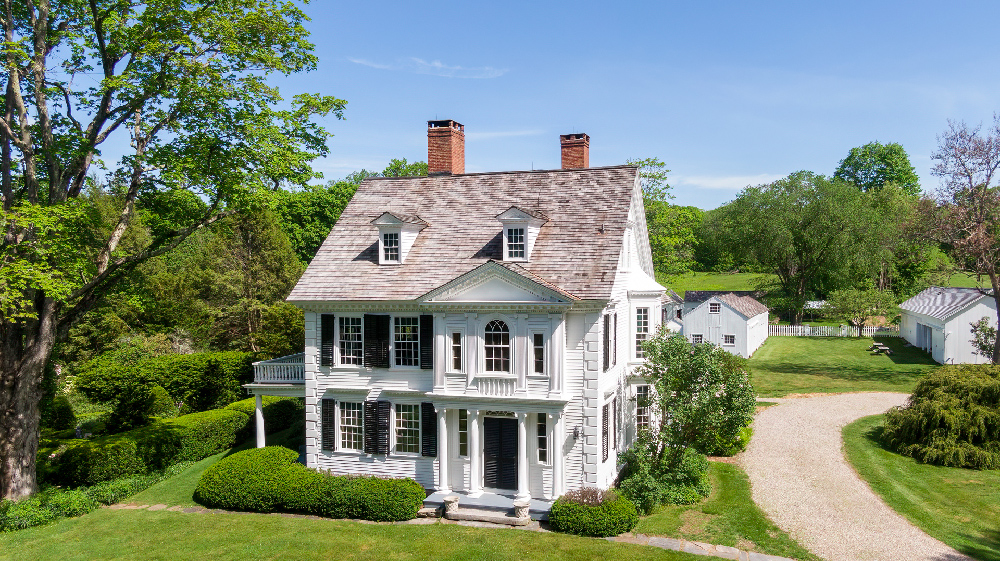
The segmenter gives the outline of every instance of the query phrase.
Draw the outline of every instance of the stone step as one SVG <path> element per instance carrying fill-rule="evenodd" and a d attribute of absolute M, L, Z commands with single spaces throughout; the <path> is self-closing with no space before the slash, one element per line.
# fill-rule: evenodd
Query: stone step
<path fill-rule="evenodd" d="M 472 508 L 460 508 L 443 513 L 446 519 L 453 520 L 473 521 L 512 526 L 523 526 L 531 523 L 531 518 L 527 516 L 519 518 L 501 511 Z"/>

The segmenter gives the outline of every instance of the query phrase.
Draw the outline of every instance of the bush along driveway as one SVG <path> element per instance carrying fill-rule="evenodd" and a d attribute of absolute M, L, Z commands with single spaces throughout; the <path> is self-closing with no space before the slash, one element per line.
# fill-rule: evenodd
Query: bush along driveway
<path fill-rule="evenodd" d="M 905 560 L 964 561 L 968 558 L 925 534 L 887 506 L 857 475 L 843 456 L 841 432 L 844 426 L 861 417 L 882 413 L 891 407 L 903 405 L 908 395 L 896 393 L 855 393 L 795 399 L 783 399 L 781 404 L 761 410 L 754 423 L 754 437 L 739 461 L 751 480 L 754 499 L 776 524 L 809 550 L 829 561 Z"/>

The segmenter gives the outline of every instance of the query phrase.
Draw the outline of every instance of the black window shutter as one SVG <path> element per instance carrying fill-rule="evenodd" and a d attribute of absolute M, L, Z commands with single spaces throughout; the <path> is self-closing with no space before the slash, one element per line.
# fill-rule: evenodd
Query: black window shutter
<path fill-rule="evenodd" d="M 321 399 L 321 446 L 322 450 L 335 450 L 336 446 L 335 405 L 335 401 L 331 399 Z"/>
<path fill-rule="evenodd" d="M 433 403 L 425 402 L 421 404 L 422 427 L 421 434 L 421 455 L 427 457 L 437 457 L 437 418 L 435 409 Z"/>
<path fill-rule="evenodd" d="M 366 367 L 389 368 L 389 356 L 390 318 L 386 315 L 377 315 L 365 314 L 364 319 L 364 362 Z"/>
<path fill-rule="evenodd" d="M 377 449 L 377 440 L 376 436 L 378 428 L 377 417 L 377 402 L 373 401 L 364 401 L 364 428 L 363 432 L 364 448 L 364 452 L 368 454 L 375 454 Z"/>
<path fill-rule="evenodd" d="M 602 418 L 603 416 L 602 444 L 603 448 L 602 453 L 603 457 L 602 461 L 607 461 L 609 454 L 609 404 L 605 404 L 603 407 L 603 411 Z"/>
<path fill-rule="evenodd" d="M 390 425 L 391 403 L 388 401 L 377 401 L 377 408 L 376 454 L 390 454 Z"/>
<path fill-rule="evenodd" d="M 323 366 L 332 366 L 334 361 L 334 351 L 336 343 L 335 338 L 335 316 L 332 314 L 321 314 L 321 329 L 320 364 Z"/>
<path fill-rule="evenodd" d="M 433 369 L 433 363 L 434 336 L 433 323 L 433 315 L 421 315 L 419 319 L 420 326 L 419 329 L 419 343 L 420 347 L 419 352 L 419 360 L 421 369 Z"/>
<path fill-rule="evenodd" d="M 603 358 L 603 370 L 606 371 L 610 368 L 611 347 L 610 343 L 611 339 L 611 315 L 605 314 L 604 319 Z"/>

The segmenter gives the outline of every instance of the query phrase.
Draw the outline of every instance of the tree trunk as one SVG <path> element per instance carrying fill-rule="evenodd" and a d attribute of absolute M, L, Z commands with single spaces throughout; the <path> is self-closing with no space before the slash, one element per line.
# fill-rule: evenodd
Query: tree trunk
<path fill-rule="evenodd" d="M 3 337 L 3 349 L 0 353 L 0 498 L 14 500 L 26 497 L 38 490 L 36 471 L 36 457 L 39 442 L 40 406 L 44 369 L 54 345 L 56 333 L 55 303 L 46 298 L 39 298 L 40 306 L 38 319 L 27 324 L 6 323 L 0 327 L 0 333 Z"/>
<path fill-rule="evenodd" d="M 993 364 L 1000 365 L 1000 289 L 1000 276 L 995 271 L 991 271 L 989 274 L 993 291 L 993 296 L 997 313 L 997 335 L 995 339 L 991 360 Z"/>

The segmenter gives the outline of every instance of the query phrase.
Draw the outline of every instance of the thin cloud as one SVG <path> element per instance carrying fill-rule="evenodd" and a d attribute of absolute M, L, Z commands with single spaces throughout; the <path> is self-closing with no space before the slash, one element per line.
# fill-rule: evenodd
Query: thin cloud
<path fill-rule="evenodd" d="M 508 69 L 501 69 L 489 66 L 475 67 L 465 67 L 446 64 L 438 60 L 430 61 L 414 57 L 400 60 L 393 64 L 388 64 L 376 62 L 365 59 L 347 57 L 350 62 L 382 70 L 402 71 L 411 73 L 453 78 L 480 79 L 487 79 L 496 78 L 506 73 Z"/>
<path fill-rule="evenodd" d="M 674 175 L 670 182 L 674 184 L 683 184 L 708 189 L 732 190 L 737 191 L 749 186 L 754 186 L 769 183 L 785 177 L 785 175 L 775 174 L 759 174 L 755 175 L 717 176 L 710 176 L 702 175 L 692 176 Z"/>

